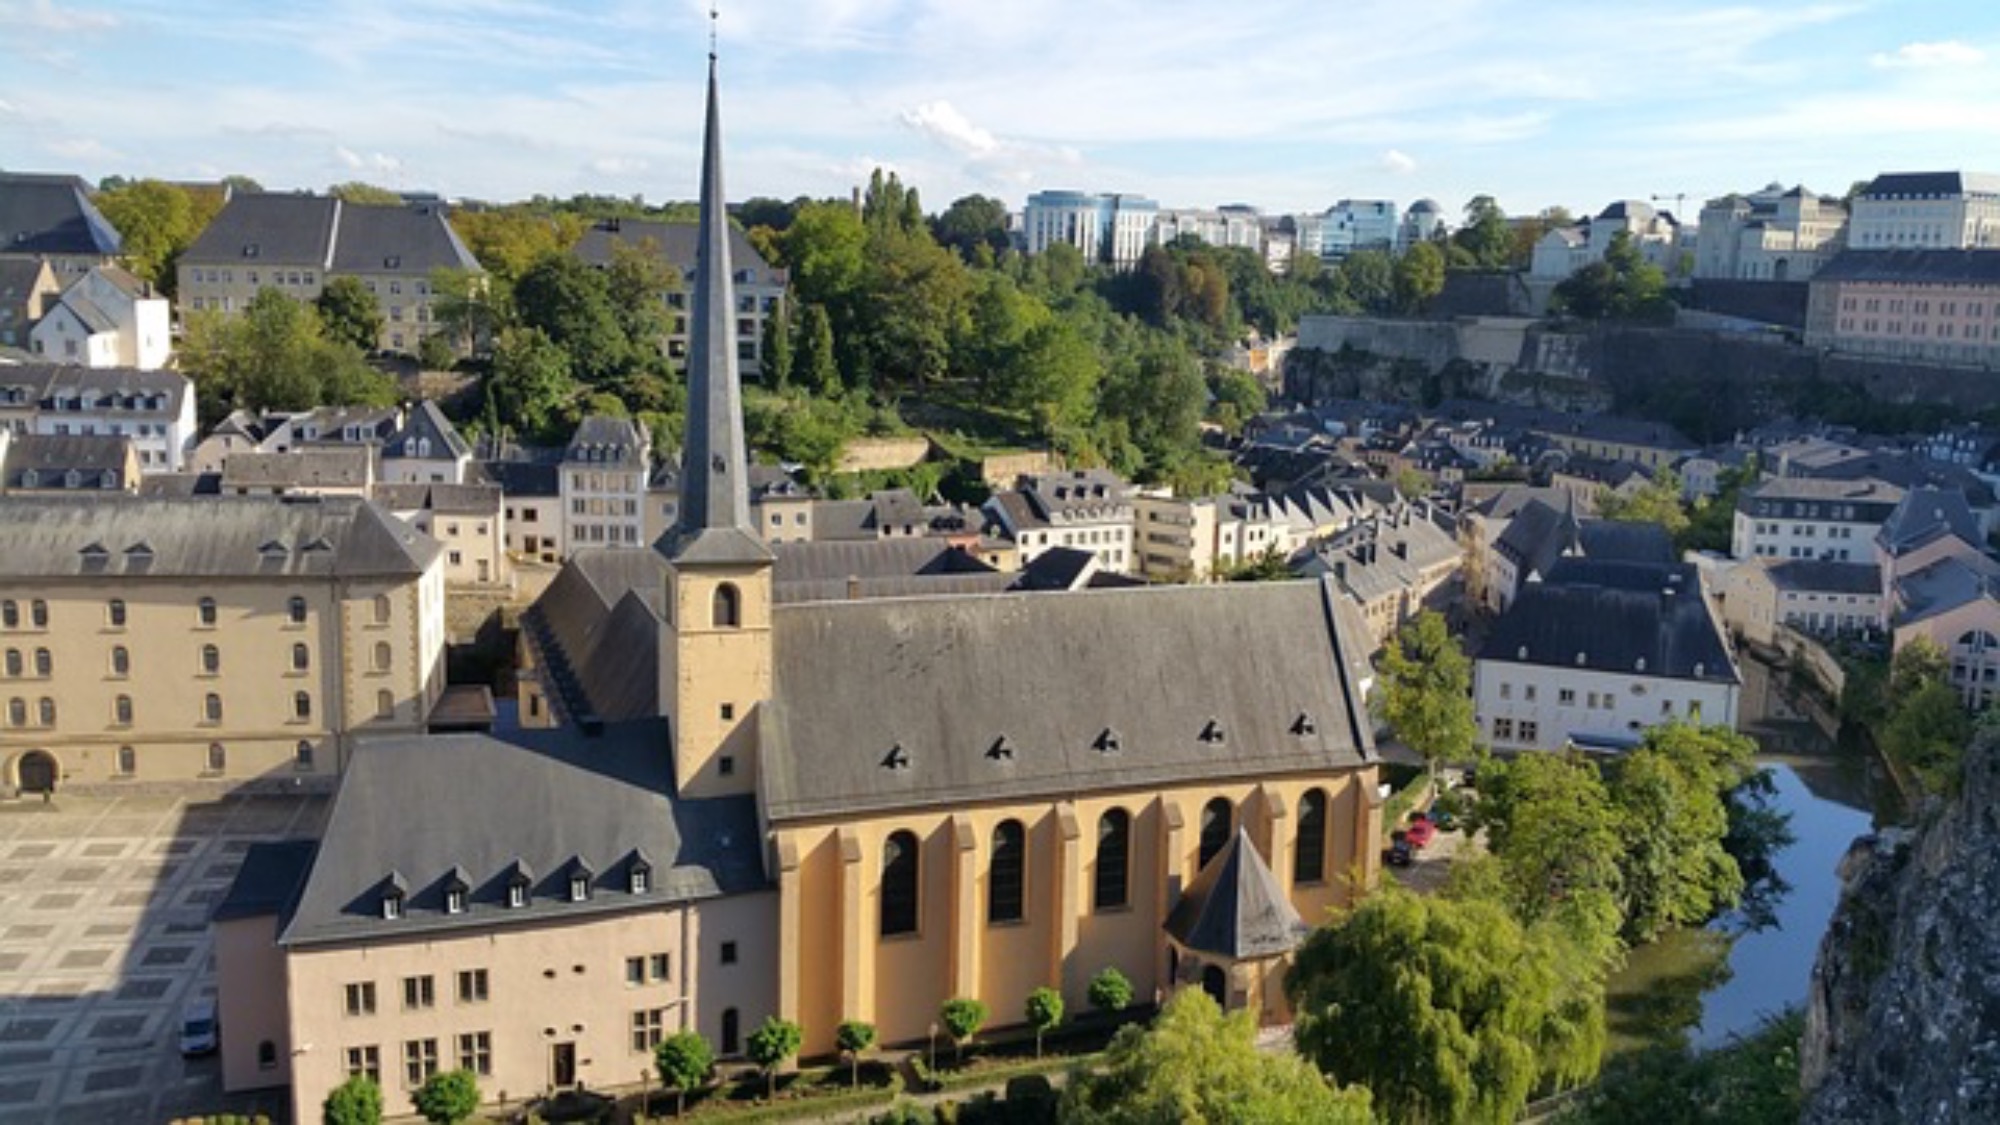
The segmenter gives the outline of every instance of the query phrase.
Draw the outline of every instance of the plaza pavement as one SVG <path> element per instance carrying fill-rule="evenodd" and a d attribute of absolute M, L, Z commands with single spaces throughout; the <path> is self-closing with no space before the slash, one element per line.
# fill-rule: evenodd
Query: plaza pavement
<path fill-rule="evenodd" d="M 208 913 L 225 893 L 252 842 L 319 834 L 327 800 L 310 796 L 222 796 L 196 792 L 136 791 L 108 796 L 59 795 L 53 800 L 0 801 L 0 1125 L 160 1125 L 181 1113 L 262 1112 L 283 1121 L 284 1091 L 224 1100 L 215 1057 L 183 1061 L 176 1046 L 181 1014 L 189 1001 L 215 990 Z"/>

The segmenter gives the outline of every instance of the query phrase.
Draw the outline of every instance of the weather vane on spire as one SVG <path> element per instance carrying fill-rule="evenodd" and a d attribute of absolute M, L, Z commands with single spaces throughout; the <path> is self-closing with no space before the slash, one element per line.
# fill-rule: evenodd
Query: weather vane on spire
<path fill-rule="evenodd" d="M 709 7 L 710 25 L 710 48 L 709 57 L 712 63 L 717 57 L 717 36 L 718 14 L 715 3 L 711 2 Z"/>

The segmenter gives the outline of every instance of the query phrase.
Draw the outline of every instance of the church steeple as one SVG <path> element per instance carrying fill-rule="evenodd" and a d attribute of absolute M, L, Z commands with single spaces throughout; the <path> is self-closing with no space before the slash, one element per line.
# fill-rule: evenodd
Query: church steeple
<path fill-rule="evenodd" d="M 728 217 L 723 186 L 716 58 L 711 44 L 702 171 L 697 260 L 692 299 L 692 320 L 688 370 L 688 407 L 679 510 L 673 537 L 674 554 L 680 553 L 711 531 L 737 531 L 754 539 L 748 508 L 748 483 L 737 352 L 734 329 L 736 315 Z"/>

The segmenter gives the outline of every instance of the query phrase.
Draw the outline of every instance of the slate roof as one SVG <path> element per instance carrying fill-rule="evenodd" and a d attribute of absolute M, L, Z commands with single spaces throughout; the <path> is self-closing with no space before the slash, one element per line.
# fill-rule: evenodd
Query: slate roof
<path fill-rule="evenodd" d="M 1862 282 L 1957 284 L 2000 284 L 2000 250 L 1958 249 L 1889 249 L 1885 250 L 1847 250 L 1838 254 L 1814 274 L 1814 283 L 1851 281 Z"/>
<path fill-rule="evenodd" d="M 1919 488 L 1907 493 L 1882 526 L 1877 539 L 1892 555 L 1899 555 L 1915 549 L 1946 535 L 1952 535 L 1976 547 L 1983 546 L 1985 537 L 1979 532 L 1979 522 L 1972 512 L 1963 493 L 1951 489 Z"/>
<path fill-rule="evenodd" d="M 286 452 L 238 451 L 227 456 L 221 471 L 221 486 L 226 492 L 241 488 L 256 489 L 318 487 L 356 488 L 368 486 L 372 478 L 374 450 L 360 445 L 305 446 Z"/>
<path fill-rule="evenodd" d="M 2000 576 L 1990 564 L 1983 565 L 1960 557 L 1946 557 L 1914 573 L 1897 579 L 1897 593 L 1903 604 L 1895 622 L 1899 626 L 1924 620 L 1980 599 L 2000 599 Z"/>
<path fill-rule="evenodd" d="M 774 616 L 774 699 L 759 709 L 760 769 L 768 816 L 775 821 L 983 801 L 1137 789 L 1214 776 L 1264 776 L 1362 766 L 1373 759 L 1373 742 L 1348 660 L 1365 642 L 1353 634 L 1352 616 L 1338 616 L 1339 592 L 1319 582 L 1289 582 L 1089 591 L 1064 597 L 1010 593 L 986 598 L 918 598 L 779 606 Z M 1213 725 L 1222 740 L 1202 740 Z"/>
<path fill-rule="evenodd" d="M 390 440 L 383 451 L 386 457 L 405 459 L 422 459 L 449 462 L 471 455 L 469 445 L 433 401 L 423 400 L 411 409 L 402 427 Z M 428 439 L 428 453 L 419 453 L 419 441 Z"/>
<path fill-rule="evenodd" d="M 1947 171 L 1946 172 L 1886 173 L 1877 176 L 1858 194 L 1862 198 L 1929 198 L 1974 193 L 1992 194 L 2000 191 L 2000 177 L 1982 174 Z"/>
<path fill-rule="evenodd" d="M 580 237 L 573 250 L 576 256 L 593 266 L 608 266 L 613 259 L 613 248 L 620 244 L 644 248 L 649 243 L 687 279 L 695 270 L 699 224 L 691 222 L 675 223 L 628 219 L 608 219 L 599 222 Z M 774 270 L 740 228 L 730 224 L 729 256 L 733 269 L 749 284 L 782 285 L 785 281 L 784 271 Z"/>
<path fill-rule="evenodd" d="M 5 442 L 4 489 L 119 489 L 130 483 L 125 478 L 132 444 L 130 436 L 14 434 Z M 31 470 L 37 475 L 34 485 L 26 482 L 22 475 Z M 68 484 L 68 474 L 73 471 L 79 474 L 76 484 Z"/>
<path fill-rule="evenodd" d="M 638 425 L 629 419 L 602 415 L 590 415 L 580 422 L 564 452 L 564 464 L 589 463 L 636 471 L 645 471 L 649 444 Z"/>
<path fill-rule="evenodd" d="M 1579 524 L 1577 530 L 1578 543 L 1585 557 L 1599 560 L 1671 565 L 1677 560 L 1671 537 L 1664 528 L 1655 523 L 1632 521 L 1590 520 Z"/>
<path fill-rule="evenodd" d="M 1881 569 L 1879 563 L 1797 559 L 1770 562 L 1766 571 L 1777 589 L 1806 592 L 1844 594 L 1879 595 L 1882 591 Z"/>
<path fill-rule="evenodd" d="M 192 392 L 192 382 L 179 372 L 118 367 L 97 368 L 41 363 L 0 366 L 0 403 L 7 401 L 6 391 L 11 390 L 45 410 L 67 410 L 71 401 L 82 401 L 82 409 L 101 411 L 125 410 L 152 415 L 179 416 L 184 399 Z"/>
<path fill-rule="evenodd" d="M 437 555 L 441 546 L 368 502 L 352 497 L 143 497 L 120 495 L 0 496 L 0 580 L 122 575 L 129 577 L 358 577 L 419 575 Z"/>
<path fill-rule="evenodd" d="M 255 842 L 245 851 L 236 875 L 224 897 L 209 915 L 212 922 L 223 922 L 253 917 L 276 916 L 283 922 L 295 904 L 317 851 L 318 842 L 310 839 Z"/>
<path fill-rule="evenodd" d="M 502 499 L 501 489 L 495 485 L 465 485 L 414 483 L 378 483 L 371 488 L 371 497 L 385 507 L 397 512 L 429 511 L 440 514 L 453 514 L 471 516 L 489 516 L 500 510 Z"/>
<path fill-rule="evenodd" d="M 1574 542 L 1579 524 L 1567 508 L 1560 510 L 1536 498 L 1530 501 L 1518 511 L 1496 541 L 1494 550 L 1514 563 L 1521 578 L 1533 573 L 1545 573 Z"/>
<path fill-rule="evenodd" d="M 560 470 L 557 464 L 541 461 L 520 461 L 505 460 L 483 462 L 481 469 L 486 478 L 500 487 L 506 496 L 539 497 L 552 498 L 560 495 Z"/>
<path fill-rule="evenodd" d="M 1040 553 L 1022 569 L 1013 584 L 1013 588 L 1026 591 L 1062 591 L 1075 590 L 1086 586 L 1096 572 L 1097 556 L 1091 551 L 1067 547 L 1054 547 Z"/>
<path fill-rule="evenodd" d="M 1737 501 L 1738 510 L 1748 515 L 1775 518 L 1807 518 L 1800 514 L 1809 505 L 1816 519 L 1835 520 L 1834 506 L 1855 508 L 1854 515 L 1838 517 L 1843 522 L 1873 523 L 1886 519 L 1905 496 L 1903 489 L 1877 480 L 1849 480 L 1833 478 L 1804 478 L 1782 477 L 1765 480 L 1742 490 Z"/>
<path fill-rule="evenodd" d="M 576 552 L 522 618 L 522 625 L 554 689 L 555 703 L 570 722 L 581 724 L 642 718 L 658 713 L 659 627 L 667 573 L 666 560 L 649 548 L 590 548 Z"/>
<path fill-rule="evenodd" d="M 1164 923 L 1164 930 L 1186 949 L 1233 961 L 1268 959 L 1291 952 L 1311 930 L 1299 915 L 1244 828 L 1239 826 L 1235 835 L 1187 887 Z"/>
<path fill-rule="evenodd" d="M 322 269 L 346 273 L 427 275 L 439 268 L 479 271 L 478 263 L 446 221 L 444 208 L 432 202 L 395 206 L 353 206 L 334 198 L 305 194 L 249 193 L 234 195 L 179 260 L 184 265 L 314 264 Z"/>
<path fill-rule="evenodd" d="M 1668 567 L 1563 558 L 1541 582 L 1525 583 L 1515 603 L 1496 621 L 1480 653 L 1480 660 L 1543 666 L 1716 682 L 1738 682 L 1737 671 L 1691 564 Z"/>
<path fill-rule="evenodd" d="M 665 722 L 614 724 L 594 739 L 574 730 L 400 737 L 364 742 L 352 753 L 300 902 L 279 940 L 289 946 L 418 935 L 627 912 L 767 888 L 755 802 L 750 796 L 695 800 L 675 797 Z M 382 919 L 379 890 L 393 873 L 407 885 L 404 918 Z M 532 875 L 530 906 L 507 907 L 507 876 L 517 863 Z M 456 868 L 468 885 L 467 908 L 459 915 L 445 913 L 443 888 Z M 568 876 L 579 860 L 594 874 L 587 901 L 568 902 Z M 630 894 L 629 868 L 640 856 L 652 866 L 647 894 Z M 477 778 L 478 800 L 450 799 Z"/>
<path fill-rule="evenodd" d="M 0 173 L 0 254 L 20 254 L 70 256 L 111 256 L 121 253 L 122 239 L 117 229 L 95 208 L 88 185 L 77 176 L 22 173 Z"/>

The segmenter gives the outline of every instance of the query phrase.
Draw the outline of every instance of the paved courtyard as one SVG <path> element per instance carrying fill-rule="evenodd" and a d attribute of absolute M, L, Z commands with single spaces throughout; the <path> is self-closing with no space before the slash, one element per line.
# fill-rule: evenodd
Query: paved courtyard
<path fill-rule="evenodd" d="M 189 1000 L 214 991 L 208 912 L 223 895 L 252 842 L 318 834 L 326 800 L 300 796 L 216 798 L 137 792 L 113 797 L 59 797 L 53 802 L 0 802 L 0 1125 L 63 1123 L 158 1125 L 183 1112 L 276 1110 L 282 1093 L 223 1104 L 217 1059 L 183 1060 L 175 1049 L 180 1015 Z"/>

